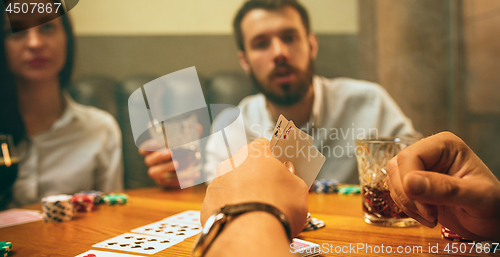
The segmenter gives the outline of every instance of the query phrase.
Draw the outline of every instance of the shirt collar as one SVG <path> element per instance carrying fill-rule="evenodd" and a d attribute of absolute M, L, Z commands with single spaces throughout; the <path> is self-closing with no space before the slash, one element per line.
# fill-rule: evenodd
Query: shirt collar
<path fill-rule="evenodd" d="M 75 119 L 79 119 L 83 118 L 79 115 L 78 110 L 78 105 L 71 97 L 68 92 L 64 91 L 63 94 L 63 101 L 65 101 L 66 106 L 64 111 L 63 112 L 63 113 L 59 119 L 55 121 L 51 128 L 52 131 L 56 130 L 68 125 L 69 124 Z"/>
<path fill-rule="evenodd" d="M 315 75 L 313 78 L 314 96 L 313 104 L 311 114 L 309 121 L 310 126 L 313 127 L 320 127 L 322 123 L 323 118 L 322 120 L 323 109 L 322 107 L 324 103 L 323 94 L 323 89 L 321 83 L 321 79 L 319 76 Z"/>

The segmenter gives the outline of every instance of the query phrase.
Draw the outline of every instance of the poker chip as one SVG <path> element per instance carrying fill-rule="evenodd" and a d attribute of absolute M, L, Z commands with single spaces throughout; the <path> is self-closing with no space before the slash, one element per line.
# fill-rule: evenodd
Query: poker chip
<path fill-rule="evenodd" d="M 110 194 L 102 197 L 101 202 L 103 202 L 107 204 L 107 205 L 124 204 L 127 202 L 128 198 L 129 197 L 125 194 Z"/>
<path fill-rule="evenodd" d="M 358 186 L 345 186 L 347 187 L 343 187 L 339 189 L 338 188 L 338 193 L 341 194 L 356 194 L 360 193 L 360 187 Z"/>
<path fill-rule="evenodd" d="M 10 242 L 3 241 L 1 242 L 0 243 L 0 256 L 7 257 L 12 248 L 12 243 Z"/>
<path fill-rule="evenodd" d="M 73 195 L 93 195 L 94 197 L 94 204 L 96 205 L 100 203 L 103 195 L 103 193 L 99 191 L 92 190 L 90 191 L 82 191 L 75 194 Z"/>
<path fill-rule="evenodd" d="M 303 231 L 310 231 L 325 227 L 325 225 L 324 221 L 314 218 L 308 212 L 308 215 L 306 223 L 303 229 Z"/>
<path fill-rule="evenodd" d="M 55 195 L 53 196 L 49 196 L 42 199 L 43 218 L 45 222 L 57 222 L 68 221 L 72 219 L 74 210 L 72 202 L 72 195 Z"/>
<path fill-rule="evenodd" d="M 468 240 L 453 232 L 447 228 L 445 226 L 441 225 L 441 234 L 443 239 L 445 239 L 457 242 L 473 242 L 472 240 Z"/>
<path fill-rule="evenodd" d="M 72 203 L 75 210 L 75 211 L 82 212 L 91 212 L 95 209 L 94 208 L 95 195 L 91 194 L 74 194 L 72 198 Z"/>
<path fill-rule="evenodd" d="M 334 179 L 320 179 L 322 180 L 318 180 L 314 181 L 312 189 L 313 192 L 318 193 L 332 193 L 337 192 L 339 181 Z"/>

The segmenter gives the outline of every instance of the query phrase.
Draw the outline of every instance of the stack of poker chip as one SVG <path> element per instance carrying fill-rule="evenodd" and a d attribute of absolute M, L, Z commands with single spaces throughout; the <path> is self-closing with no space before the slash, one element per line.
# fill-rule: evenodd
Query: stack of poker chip
<path fill-rule="evenodd" d="M 94 209 L 95 204 L 94 206 L 95 195 L 91 194 L 76 194 L 72 196 L 72 201 L 75 211 L 84 212 L 92 212 Z"/>
<path fill-rule="evenodd" d="M 346 186 L 339 189 L 338 188 L 338 193 L 341 194 L 359 194 L 360 192 L 360 187 L 358 186 Z"/>
<path fill-rule="evenodd" d="M 72 195 L 55 195 L 53 196 L 49 196 L 42 199 L 43 218 L 45 222 L 57 222 L 68 221 L 72 219 L 74 210 L 72 202 Z"/>
<path fill-rule="evenodd" d="M 447 228 L 445 226 L 441 225 L 441 234 L 443 239 L 446 239 L 457 242 L 472 242 L 472 240 L 469 240 L 464 238 L 457 234 L 456 234 Z"/>
<path fill-rule="evenodd" d="M 332 193 L 337 192 L 339 181 L 334 179 L 320 179 L 322 180 L 318 180 L 314 181 L 312 191 L 318 193 Z"/>
<path fill-rule="evenodd" d="M 325 225 L 324 221 L 314 218 L 308 213 L 307 221 L 303 229 L 303 231 L 310 231 L 325 227 Z"/>
<path fill-rule="evenodd" d="M 125 194 L 110 194 L 102 197 L 101 202 L 103 202 L 107 204 L 107 205 L 124 204 L 127 202 L 128 198 L 129 197 Z"/>
<path fill-rule="evenodd" d="M 3 241 L 1 242 L 0 243 L 0 256 L 5 257 L 7 257 L 9 253 L 10 252 L 12 247 L 12 243 L 11 242 L 7 242 Z"/>
<path fill-rule="evenodd" d="M 93 190 L 89 191 L 84 191 L 74 194 L 75 195 L 93 195 L 94 197 L 94 204 L 96 205 L 100 203 L 101 202 L 102 194 L 103 196 L 102 192 Z"/>

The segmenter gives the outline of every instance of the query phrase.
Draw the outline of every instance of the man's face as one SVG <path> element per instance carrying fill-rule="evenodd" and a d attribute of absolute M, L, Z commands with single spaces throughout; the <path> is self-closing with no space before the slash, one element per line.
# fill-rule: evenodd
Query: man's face
<path fill-rule="evenodd" d="M 312 35 L 308 35 L 297 10 L 292 7 L 286 6 L 277 10 L 255 9 L 246 14 L 241 22 L 245 51 L 239 53 L 240 61 L 244 69 L 248 72 L 259 88 L 264 93 L 268 99 L 277 104 L 285 106 L 293 104 L 301 100 L 308 91 L 312 83 L 313 69 L 313 61 L 316 56 L 317 50 L 316 38 Z"/>

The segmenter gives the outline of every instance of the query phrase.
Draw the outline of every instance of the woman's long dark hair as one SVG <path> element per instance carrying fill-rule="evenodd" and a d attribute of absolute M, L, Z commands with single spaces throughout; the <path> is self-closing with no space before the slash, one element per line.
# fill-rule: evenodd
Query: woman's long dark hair
<path fill-rule="evenodd" d="M 13 135 L 15 144 L 25 138 L 26 134 L 24 126 L 19 112 L 17 92 L 13 74 L 9 70 L 6 56 L 5 47 L 6 32 L 5 29 L 5 21 L 4 17 L 1 17 L 0 22 L 0 74 L 1 91 L 0 92 L 0 133 L 9 134 Z M 67 38 L 67 44 L 66 51 L 67 55 L 65 64 L 59 75 L 59 80 L 61 88 L 65 88 L 69 86 L 73 68 L 75 47 L 74 35 L 70 21 L 66 14 L 61 15 L 62 24 Z M 4 9 L 4 2 L 8 2 L 11 0 L 0 0 L 2 4 L 2 9 Z M 6 15 L 5 10 L 2 16 Z"/>
<path fill-rule="evenodd" d="M 0 19 L 0 134 L 9 134 L 13 136 L 15 146 L 21 141 L 26 138 L 26 130 L 20 112 L 17 91 L 14 76 L 9 69 L 7 61 L 5 45 L 6 36 L 5 25 L 5 4 L 12 0 L 0 0 L 0 3 L 3 10 Z M 59 75 L 59 81 L 62 89 L 69 86 L 73 67 L 75 47 L 74 36 L 69 18 L 65 13 L 61 17 L 62 23 L 67 39 L 67 44 L 66 51 L 67 55 L 65 64 Z M 5 194 L 11 192 L 4 192 L 4 188 L 11 190 L 12 185 L 5 184 L 7 179 L 2 179 L 0 182 L 0 209 L 4 209 L 2 205 L 8 200 Z M 10 177 L 15 180 L 18 171 L 14 170 Z M 2 173 L 2 176 L 7 175 Z M 10 181 L 12 184 L 14 181 Z"/>

